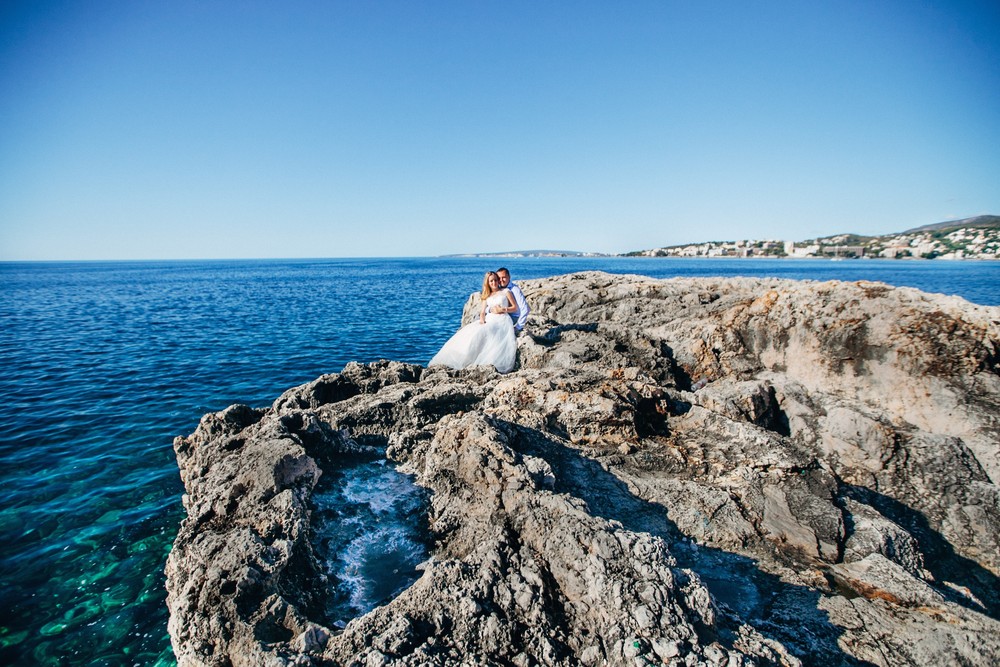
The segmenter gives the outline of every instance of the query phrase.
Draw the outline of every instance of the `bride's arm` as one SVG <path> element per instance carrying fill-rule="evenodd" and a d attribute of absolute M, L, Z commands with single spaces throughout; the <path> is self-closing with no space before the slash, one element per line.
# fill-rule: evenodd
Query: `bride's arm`
<path fill-rule="evenodd" d="M 509 305 L 505 312 L 509 314 L 517 311 L 518 307 L 514 297 L 510 290 L 506 290 L 506 294 Z"/>
<path fill-rule="evenodd" d="M 488 306 L 487 301 L 483 298 L 482 305 L 480 315 L 480 323 L 483 324 L 485 323 L 485 316 Z"/>

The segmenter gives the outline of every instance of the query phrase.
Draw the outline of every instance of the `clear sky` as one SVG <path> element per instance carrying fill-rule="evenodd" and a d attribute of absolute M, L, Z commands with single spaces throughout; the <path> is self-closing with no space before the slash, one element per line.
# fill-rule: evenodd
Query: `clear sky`
<path fill-rule="evenodd" d="M 4 0 L 0 5 L 0 260 L 410 256 L 547 248 L 614 253 L 696 241 L 765 238 L 797 240 L 841 232 L 879 234 L 982 213 L 1000 214 L 1000 3 L 995 0 L 814 0 L 434 1 L 221 2 L 208 0 L 88 1 Z"/>

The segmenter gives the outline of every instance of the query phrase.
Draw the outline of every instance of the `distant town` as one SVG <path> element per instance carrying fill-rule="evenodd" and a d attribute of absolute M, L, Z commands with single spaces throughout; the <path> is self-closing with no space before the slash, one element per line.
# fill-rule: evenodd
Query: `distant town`
<path fill-rule="evenodd" d="M 1000 216 L 989 215 L 933 224 L 894 234 L 879 236 L 864 236 L 853 234 L 844 234 L 802 241 L 764 240 L 713 241 L 628 252 L 624 256 L 661 257 L 779 257 L 868 258 L 977 259 L 1000 259 Z"/>

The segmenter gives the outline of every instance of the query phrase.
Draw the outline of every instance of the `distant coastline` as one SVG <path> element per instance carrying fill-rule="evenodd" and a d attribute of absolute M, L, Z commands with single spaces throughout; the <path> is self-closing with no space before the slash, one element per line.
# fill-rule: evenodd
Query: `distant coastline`
<path fill-rule="evenodd" d="M 562 250 L 519 250 L 515 251 L 491 252 L 450 254 L 441 256 L 443 258 L 511 258 L 534 257 L 571 257 L 575 258 L 588 257 L 615 257 L 620 255 L 600 253 Z"/>
<path fill-rule="evenodd" d="M 617 254 L 564 250 L 525 250 L 455 254 L 442 257 L 499 258 L 550 257 L 641 257 L 742 258 L 876 259 L 1000 260 L 1000 216 L 982 215 L 969 218 L 926 225 L 902 232 L 877 236 L 868 236 L 846 233 L 801 241 L 747 239 L 732 241 L 711 241 L 638 250 Z"/>
<path fill-rule="evenodd" d="M 1000 261 L 1000 257 L 976 257 L 948 258 L 938 257 L 934 258 L 906 256 L 892 258 L 868 256 L 859 257 L 855 256 L 848 257 L 800 255 L 757 254 L 743 255 L 654 255 L 625 253 L 619 254 L 612 254 L 585 252 L 547 252 L 535 253 L 531 251 L 510 251 L 512 252 L 482 253 L 463 253 L 437 256 L 441 259 L 462 258 L 507 259 L 530 258 L 593 258 L 597 259 L 620 258 L 648 259 L 652 260 L 666 258 L 678 259 L 725 260 L 739 259 L 772 260 L 825 260 L 830 262 L 849 260 L 910 261 L 926 261 L 930 259 L 942 259 L 946 261 Z"/>

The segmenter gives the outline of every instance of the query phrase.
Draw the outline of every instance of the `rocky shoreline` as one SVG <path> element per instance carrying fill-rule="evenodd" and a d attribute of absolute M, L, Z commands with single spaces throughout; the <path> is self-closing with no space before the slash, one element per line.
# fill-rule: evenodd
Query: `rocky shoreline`
<path fill-rule="evenodd" d="M 519 341 L 519 367 L 507 376 L 485 367 L 458 372 L 387 361 L 348 367 L 285 393 L 266 410 L 237 405 L 203 418 L 194 434 L 174 440 L 187 513 L 166 566 L 171 639 L 180 665 L 863 665 L 998 664 L 1000 647 L 1000 309 L 877 283 L 801 282 L 770 279 L 654 279 L 589 272 L 521 283 L 533 306 L 532 322 Z M 430 491 L 431 554 L 416 582 L 389 602 L 339 628 L 322 616 L 323 598 L 331 583 L 310 540 L 311 494 L 323 473 L 358 457 L 386 457 Z"/>

